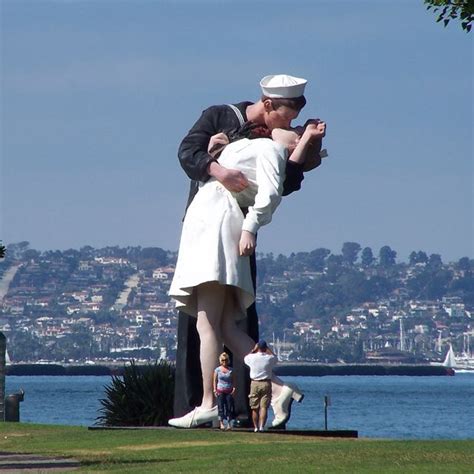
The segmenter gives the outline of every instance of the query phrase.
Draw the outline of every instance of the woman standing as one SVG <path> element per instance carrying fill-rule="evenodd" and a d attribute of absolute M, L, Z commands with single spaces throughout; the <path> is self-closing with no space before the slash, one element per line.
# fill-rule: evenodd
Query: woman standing
<path fill-rule="evenodd" d="M 235 387 L 232 367 L 229 366 L 229 355 L 224 351 L 219 357 L 220 366 L 215 369 L 213 381 L 214 389 L 214 393 L 217 399 L 218 413 L 221 430 L 228 429 L 233 429 L 235 417 L 234 408 L 234 401 L 233 396 L 235 392 Z"/>

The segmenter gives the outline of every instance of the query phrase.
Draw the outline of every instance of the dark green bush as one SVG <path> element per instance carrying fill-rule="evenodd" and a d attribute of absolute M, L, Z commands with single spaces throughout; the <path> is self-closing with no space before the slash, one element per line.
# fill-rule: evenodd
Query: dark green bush
<path fill-rule="evenodd" d="M 133 360 L 130 365 L 124 368 L 123 376 L 112 376 L 111 384 L 105 387 L 105 398 L 100 400 L 102 406 L 100 410 L 101 414 L 97 419 L 98 424 L 109 426 L 158 426 L 167 425 L 168 420 L 173 417 L 173 406 L 175 371 L 174 366 L 167 362 L 157 362 L 143 366 L 137 366 Z"/>

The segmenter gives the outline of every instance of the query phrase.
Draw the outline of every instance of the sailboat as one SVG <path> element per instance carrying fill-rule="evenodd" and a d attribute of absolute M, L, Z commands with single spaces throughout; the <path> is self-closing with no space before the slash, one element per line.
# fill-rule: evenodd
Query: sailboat
<path fill-rule="evenodd" d="M 442 364 L 444 367 L 456 369 L 458 371 L 474 371 L 474 358 L 464 353 L 460 356 L 456 356 L 453 349 L 451 344 L 449 344 L 449 349 L 444 360 Z"/>
<path fill-rule="evenodd" d="M 7 349 L 5 352 L 5 364 L 8 365 L 6 366 L 11 365 L 11 360 Z"/>
<path fill-rule="evenodd" d="M 449 349 L 444 360 L 442 364 L 444 367 L 451 368 L 457 368 L 457 362 L 455 356 L 454 351 L 451 344 L 449 344 Z"/>

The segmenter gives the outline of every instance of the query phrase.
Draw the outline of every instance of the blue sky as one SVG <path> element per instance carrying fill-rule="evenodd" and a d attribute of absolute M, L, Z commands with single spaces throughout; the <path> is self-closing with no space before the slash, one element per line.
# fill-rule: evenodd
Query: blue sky
<path fill-rule="evenodd" d="M 302 190 L 284 199 L 271 224 L 259 233 L 259 252 L 289 253 L 323 247 L 339 252 L 344 241 L 354 241 L 377 250 L 388 244 L 405 260 L 413 249 L 441 254 L 445 260 L 473 257 L 472 38 L 455 23 L 443 28 L 425 8 L 422 0 L 322 1 L 213 1 L 1 0 L 2 105 L 1 192 L 0 237 L 4 243 L 27 240 L 38 249 L 58 249 L 113 245 L 155 246 L 176 250 L 189 183 L 175 156 L 179 142 L 206 106 L 259 98 L 259 79 L 267 74 L 287 73 L 308 78 L 307 104 L 296 123 L 320 116 L 328 122 L 326 145 L 330 154 L 321 167 L 306 176 Z"/>

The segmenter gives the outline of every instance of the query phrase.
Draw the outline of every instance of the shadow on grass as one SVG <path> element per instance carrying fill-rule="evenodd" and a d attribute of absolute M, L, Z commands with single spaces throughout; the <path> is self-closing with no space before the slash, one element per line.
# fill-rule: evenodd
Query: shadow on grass
<path fill-rule="evenodd" d="M 182 458 L 178 459 L 174 458 L 168 459 L 155 459 L 133 460 L 114 460 L 114 459 L 99 461 L 101 460 L 86 460 L 80 461 L 81 466 L 87 466 L 92 467 L 94 466 L 99 467 L 102 465 L 127 465 L 154 464 L 167 463 L 180 461 L 187 461 L 191 458 Z"/>

